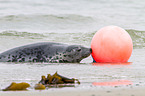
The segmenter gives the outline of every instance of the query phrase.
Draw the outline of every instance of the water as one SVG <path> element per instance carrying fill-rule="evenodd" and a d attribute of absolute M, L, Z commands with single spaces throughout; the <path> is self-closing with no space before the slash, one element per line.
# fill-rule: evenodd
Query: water
<path fill-rule="evenodd" d="M 96 31 L 102 27 L 109 25 L 116 25 L 126 29 L 132 38 L 134 47 L 133 53 L 129 61 L 132 63 L 122 64 L 92 64 L 92 59 L 89 57 L 82 61 L 81 64 L 43 64 L 39 63 L 35 64 L 31 63 L 15 63 L 0 63 L 0 89 L 4 88 L 14 81 L 17 82 L 29 82 L 33 87 L 40 79 L 41 75 L 53 74 L 57 71 L 64 76 L 77 78 L 81 81 L 81 85 L 76 85 L 75 89 L 90 88 L 105 88 L 117 86 L 121 86 L 125 87 L 129 86 L 145 86 L 144 82 L 145 78 L 144 74 L 145 66 L 144 60 L 145 56 L 145 26 L 145 11 L 145 5 L 144 0 L 81 0 L 34 0 L 36 1 L 28 0 L 0 0 L 0 52 L 19 46 L 36 42 L 46 42 L 50 41 L 55 42 L 59 42 L 69 44 L 80 44 L 85 46 L 90 47 L 91 40 Z"/>

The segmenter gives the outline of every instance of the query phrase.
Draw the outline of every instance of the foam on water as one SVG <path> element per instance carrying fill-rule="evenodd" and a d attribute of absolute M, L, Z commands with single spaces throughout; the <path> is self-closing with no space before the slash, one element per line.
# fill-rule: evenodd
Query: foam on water
<path fill-rule="evenodd" d="M 10 43 L 19 42 L 19 46 L 23 45 L 25 44 L 20 43 L 20 39 L 25 40 L 25 41 L 27 45 L 27 40 L 29 43 L 29 40 L 34 41 L 31 43 L 36 42 L 57 42 L 71 44 L 79 44 L 90 47 L 90 43 L 92 39 L 93 35 L 98 31 L 94 31 L 87 33 L 84 32 L 80 33 L 82 32 L 74 33 L 59 33 L 55 32 L 45 33 L 37 33 L 25 32 L 10 30 L 6 30 L 8 31 L 2 31 L 0 34 L 0 42 L 1 40 L 0 44 L 3 46 L 4 43 L 5 45 L 5 42 L 2 42 L 8 40 L 8 37 L 10 41 L 7 44 L 9 45 Z M 126 30 L 130 35 L 133 41 L 133 47 L 136 48 L 144 48 L 145 46 L 145 32 L 143 31 L 141 31 L 129 29 L 130 30 Z M 15 45 L 14 43 L 13 45 Z M 11 47 L 10 45 L 9 47 Z M 14 38 L 16 39 L 13 39 Z"/>

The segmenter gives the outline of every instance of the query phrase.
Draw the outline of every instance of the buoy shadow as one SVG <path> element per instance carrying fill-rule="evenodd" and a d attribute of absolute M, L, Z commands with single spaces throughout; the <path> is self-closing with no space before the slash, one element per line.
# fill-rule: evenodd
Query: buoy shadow
<path fill-rule="evenodd" d="M 133 63 L 131 62 L 127 62 L 123 63 L 92 63 L 93 66 L 99 66 L 112 65 L 131 65 Z"/>

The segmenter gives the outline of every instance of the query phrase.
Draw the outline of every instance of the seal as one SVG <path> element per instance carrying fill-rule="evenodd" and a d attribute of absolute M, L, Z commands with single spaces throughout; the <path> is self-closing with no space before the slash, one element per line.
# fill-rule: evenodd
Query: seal
<path fill-rule="evenodd" d="M 0 54 L 0 62 L 42 62 L 59 63 L 78 63 L 83 59 L 87 57 L 91 54 L 91 48 L 87 48 L 80 45 L 70 45 L 58 43 L 48 42 L 43 42 L 39 43 L 36 43 L 22 46 L 11 49 Z"/>

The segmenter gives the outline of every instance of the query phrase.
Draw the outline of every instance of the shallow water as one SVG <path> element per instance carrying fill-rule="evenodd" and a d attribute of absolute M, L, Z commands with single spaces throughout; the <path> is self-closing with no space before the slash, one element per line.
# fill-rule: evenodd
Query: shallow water
<path fill-rule="evenodd" d="M 145 26 L 145 12 L 144 14 L 145 5 L 144 0 L 133 0 L 135 1 L 127 0 L 76 0 L 53 0 L 53 2 L 49 0 L 34 0 L 36 1 L 28 0 L 0 0 L 0 52 L 19 46 L 36 42 L 46 42 L 50 41 L 53 42 L 57 42 L 69 44 L 80 44 L 85 46 L 90 47 L 91 40 L 96 31 L 102 27 L 109 25 L 116 25 L 121 27 L 127 30 L 131 37 L 133 41 L 134 49 L 131 57 L 129 60 L 130 63 L 120 64 L 99 64 L 101 63 L 92 64 L 92 58 L 90 57 L 87 58 L 80 63 L 74 64 L 66 64 L 36 63 L 38 64 L 30 63 L 0 63 L 0 89 L 2 89 L 9 85 L 12 82 L 28 82 L 33 86 L 41 79 L 41 75 L 53 74 L 57 71 L 58 73 L 68 77 L 72 77 L 80 79 L 81 85 L 75 85 L 76 89 L 98 88 L 119 87 L 129 87 L 144 86 L 145 76 L 144 77 L 145 63 L 145 29 L 144 24 Z M 28 89 L 33 91 L 33 88 Z"/>
<path fill-rule="evenodd" d="M 42 74 L 43 75 L 47 76 L 48 73 L 53 74 L 57 71 L 58 73 L 71 78 L 75 78 L 79 79 L 81 83 L 80 85 L 76 84 L 75 83 L 75 88 L 84 89 L 96 88 L 121 87 L 129 87 L 144 86 L 145 84 L 144 82 L 145 78 L 144 73 L 145 75 L 145 70 L 144 72 L 145 67 L 144 62 L 145 62 L 144 57 L 145 59 L 145 53 L 144 55 L 145 50 L 143 49 L 134 49 L 133 53 L 128 63 L 101 63 L 84 63 L 86 62 L 90 62 L 92 61 L 91 57 L 90 57 L 85 60 L 84 60 L 79 64 L 58 64 L 44 63 L 46 64 L 38 63 L 15 63 L 0 63 L 0 72 L 1 70 L 0 78 L 1 76 L 0 82 L 0 86 L 1 88 L 5 88 L 7 86 L 12 82 L 27 82 L 31 84 L 31 86 L 33 86 L 37 83 L 38 83 L 41 78 Z M 31 90 L 33 90 L 33 88 L 28 89 Z"/>

